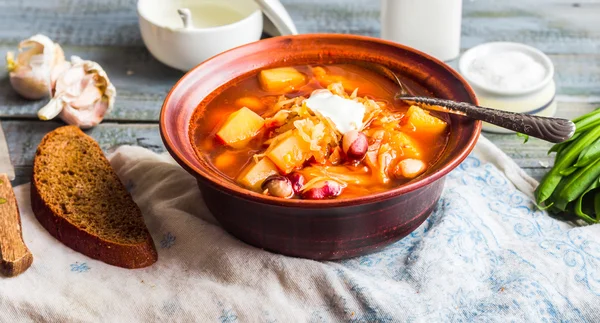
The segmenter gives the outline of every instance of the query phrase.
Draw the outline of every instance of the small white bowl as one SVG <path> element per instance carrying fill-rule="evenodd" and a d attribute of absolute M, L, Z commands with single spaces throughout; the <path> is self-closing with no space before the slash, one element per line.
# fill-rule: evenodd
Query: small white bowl
<path fill-rule="evenodd" d="M 252 0 L 138 0 L 137 7 L 140 29 L 145 46 L 156 59 L 169 66 L 184 71 L 188 71 L 210 57 L 230 49 L 259 40 L 262 34 L 263 26 L 263 16 L 259 6 Z M 205 26 L 194 26 L 185 28 L 177 10 L 181 8 L 189 8 L 194 16 L 192 21 Z M 201 12 L 203 6 L 213 8 L 214 13 L 207 17 L 205 12 Z M 208 25 L 204 24 L 203 17 Z M 224 21 L 225 25 L 218 23 Z"/>
<path fill-rule="evenodd" d="M 481 106 L 502 110 L 541 116 L 554 116 L 557 106 L 555 99 L 556 91 L 556 86 L 553 79 L 554 73 L 554 67 L 549 57 L 537 49 L 520 43 L 500 42 L 493 42 L 476 46 L 465 52 L 461 57 L 459 63 L 459 70 L 475 91 Z M 544 67 L 545 71 L 544 77 L 538 82 L 526 88 L 508 90 L 492 87 L 487 84 L 484 84 L 471 77 L 468 69 L 474 60 L 490 53 L 498 53 L 505 51 L 517 51 L 527 55 Z M 512 131 L 489 124 L 483 123 L 483 130 L 486 131 L 500 133 L 512 133 Z"/>

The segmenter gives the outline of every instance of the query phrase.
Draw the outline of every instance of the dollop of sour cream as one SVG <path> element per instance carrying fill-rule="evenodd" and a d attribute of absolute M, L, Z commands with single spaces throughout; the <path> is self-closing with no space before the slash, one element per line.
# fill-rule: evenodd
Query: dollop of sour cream
<path fill-rule="evenodd" d="M 310 97 L 304 101 L 307 107 L 314 112 L 317 112 L 331 120 L 342 134 L 352 130 L 360 130 L 366 110 L 365 106 L 358 102 L 335 95 L 328 90 L 314 90 Z"/>
<path fill-rule="evenodd" d="M 502 51 L 500 52 L 492 52 L 477 58 L 473 60 L 467 70 L 468 76 L 474 81 L 490 88 L 512 91 L 524 90 L 533 87 L 543 81 L 547 73 L 547 71 L 545 67 L 528 54 L 518 51 Z"/>

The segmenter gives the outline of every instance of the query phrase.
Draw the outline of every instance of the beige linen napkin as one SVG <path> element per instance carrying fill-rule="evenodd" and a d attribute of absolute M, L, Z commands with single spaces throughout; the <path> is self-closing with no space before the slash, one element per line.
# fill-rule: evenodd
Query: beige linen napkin
<path fill-rule="evenodd" d="M 168 157 L 137 147 L 122 147 L 110 156 L 111 163 L 141 208 L 159 253 L 159 261 L 147 269 L 129 270 L 110 266 L 73 251 L 59 243 L 40 226 L 30 209 L 29 185 L 18 186 L 16 191 L 22 215 L 24 237 L 35 258 L 32 268 L 17 278 L 0 278 L 0 322 L 377 322 L 528 321 L 600 321 L 597 309 L 600 302 L 600 226 L 574 228 L 535 209 L 529 197 L 536 183 L 485 138 L 481 138 L 475 151 L 463 164 L 447 176 L 445 191 L 432 216 L 409 236 L 375 254 L 337 262 L 320 262 L 277 255 L 246 245 L 224 232 L 206 208 L 194 179 Z"/>

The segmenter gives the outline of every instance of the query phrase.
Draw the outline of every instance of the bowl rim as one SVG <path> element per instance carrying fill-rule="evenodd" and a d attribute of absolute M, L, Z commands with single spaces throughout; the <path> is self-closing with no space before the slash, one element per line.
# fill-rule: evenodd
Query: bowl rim
<path fill-rule="evenodd" d="M 459 81 L 475 104 L 478 104 L 478 100 L 473 89 L 461 75 L 447 64 L 429 55 L 410 47 L 386 40 L 367 36 L 343 34 L 302 34 L 300 35 L 288 35 L 269 38 L 237 47 L 218 54 L 196 66 L 179 79 L 166 96 L 161 109 L 159 127 L 161 137 L 167 150 L 179 165 L 195 177 L 198 181 L 235 196 L 263 204 L 267 204 L 284 207 L 307 208 L 323 208 L 344 207 L 368 204 L 382 201 L 420 189 L 442 178 L 459 165 L 468 156 L 475 146 L 481 132 L 482 122 L 478 120 L 472 120 L 475 126 L 466 143 L 456 157 L 442 165 L 434 172 L 414 181 L 383 191 L 367 195 L 348 198 L 320 200 L 285 199 L 260 194 L 252 191 L 195 167 L 180 152 L 175 149 L 175 145 L 167 133 L 165 120 L 167 108 L 171 100 L 171 96 L 180 85 L 194 72 L 222 56 L 238 49 L 253 46 L 260 42 L 277 42 L 287 38 L 304 39 L 316 38 L 337 39 L 344 39 L 379 43 L 409 51 L 419 55 L 444 69 Z"/>

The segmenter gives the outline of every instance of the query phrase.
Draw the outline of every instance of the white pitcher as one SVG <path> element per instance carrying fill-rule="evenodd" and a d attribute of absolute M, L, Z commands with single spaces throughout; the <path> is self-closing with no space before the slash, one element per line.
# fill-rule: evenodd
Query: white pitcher
<path fill-rule="evenodd" d="M 381 37 L 422 51 L 444 61 L 452 60 L 460 54 L 460 43 L 462 12 L 462 0 L 381 0 Z"/>

